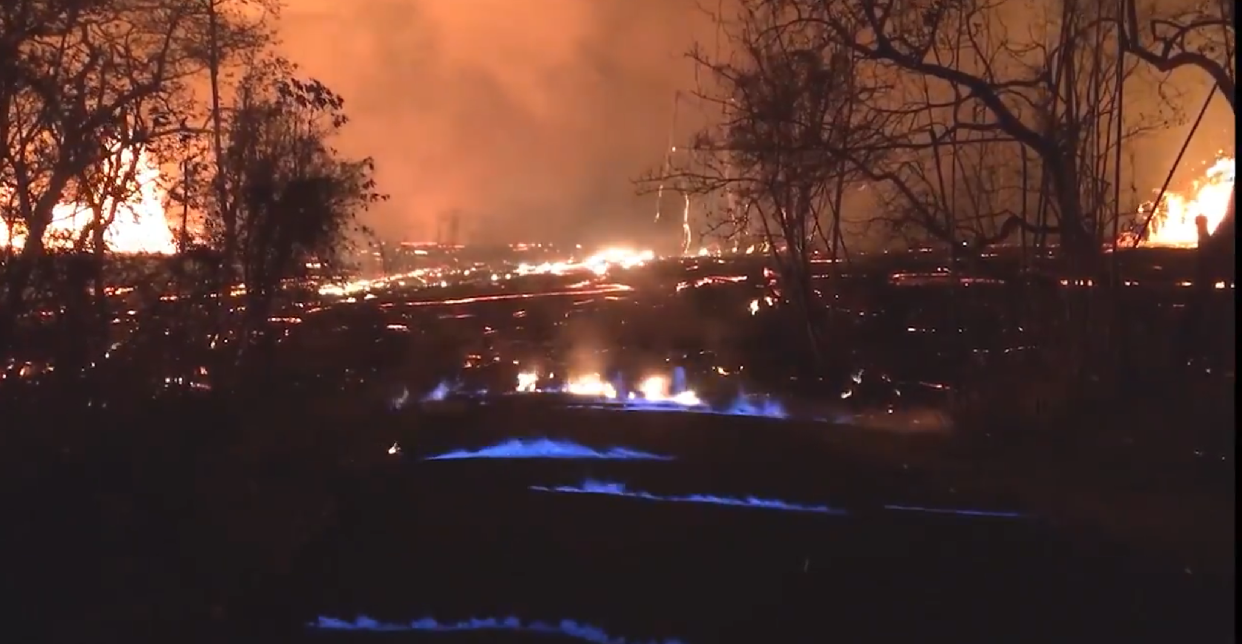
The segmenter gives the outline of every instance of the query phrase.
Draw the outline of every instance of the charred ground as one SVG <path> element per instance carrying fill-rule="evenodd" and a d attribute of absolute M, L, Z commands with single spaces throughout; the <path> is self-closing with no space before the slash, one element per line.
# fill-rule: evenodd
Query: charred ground
<path fill-rule="evenodd" d="M 264 632 L 279 640 L 302 636 L 300 626 L 320 613 L 399 620 L 521 614 L 527 619 L 580 619 L 632 637 L 678 636 L 689 641 L 798 641 L 801 633 L 873 632 L 881 639 L 935 631 L 994 642 L 1007 618 L 1029 640 L 1132 633 L 1146 641 L 1211 641 L 1228 630 L 1233 563 L 1233 288 L 1218 288 L 1219 337 L 1187 339 L 1208 352 L 1187 365 L 1175 344 L 1187 292 L 1179 253 L 1127 255 L 1134 285 L 1122 289 L 1128 368 L 1096 392 L 1059 389 L 1055 363 L 1021 357 L 1034 350 L 1017 313 L 1045 298 L 1073 298 L 1074 287 L 1054 279 L 1033 285 L 1010 278 L 1003 262 L 950 274 L 930 255 L 887 256 L 857 263 L 843 279 L 835 314 L 843 348 L 838 373 L 814 373 L 780 309 L 748 306 L 763 295 L 761 262 L 702 259 L 661 262 L 600 276 L 545 276 L 417 289 L 390 287 L 349 298 L 305 300 L 285 313 L 293 320 L 266 370 L 232 393 L 153 384 L 143 361 L 176 362 L 175 346 L 120 350 L 111 377 L 73 385 L 70 399 L 57 381 L 7 387 L 6 412 L 11 552 L 23 553 L 7 578 L 24 602 L 14 606 L 38 639 L 83 641 L 136 628 L 204 641 Z M 511 391 L 517 371 L 531 367 L 637 374 L 678 365 L 704 396 L 727 398 L 740 388 L 779 396 L 794 414 L 860 418 L 849 424 L 568 409 L 546 400 L 512 398 L 392 409 L 402 391 L 415 401 L 447 378 L 474 390 Z M 673 463 L 420 461 L 424 455 L 516 437 L 545 437 L 675 454 Z M 574 485 L 589 477 L 656 494 L 754 495 L 843 506 L 848 518 L 531 492 L 530 486 Z M 1030 518 L 1019 521 L 885 513 L 884 504 L 1017 510 Z M 948 431 L 875 420 L 925 412 L 953 420 Z M 808 618 L 831 607 L 835 623 Z M 962 615 L 985 609 L 987 625 Z M 1061 629 L 1079 617 L 1096 626 Z"/>

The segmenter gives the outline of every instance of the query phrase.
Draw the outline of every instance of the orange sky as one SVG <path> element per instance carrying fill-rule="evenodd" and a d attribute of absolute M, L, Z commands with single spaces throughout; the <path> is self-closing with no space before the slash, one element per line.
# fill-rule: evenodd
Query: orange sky
<path fill-rule="evenodd" d="M 457 208 L 466 213 L 462 226 L 479 236 L 515 240 L 530 229 L 532 241 L 549 236 L 571 239 L 607 224 L 603 237 L 640 225 L 655 212 L 651 198 L 636 198 L 629 180 L 663 159 L 673 91 L 692 82 L 692 68 L 682 55 L 694 39 L 695 0 L 370 0 L 345 3 L 317 0 L 292 0 L 282 19 L 282 40 L 289 55 L 344 96 L 352 122 L 341 148 L 378 159 L 382 188 L 394 197 L 371 222 L 382 232 L 415 238 L 433 236 L 435 213 Z"/>
<path fill-rule="evenodd" d="M 711 44 L 716 30 L 696 8 L 706 0 L 476 0 L 290 0 L 280 28 L 285 51 L 307 71 L 343 94 L 352 120 L 340 146 L 349 153 L 376 157 L 382 189 L 394 197 L 367 221 L 384 235 L 412 239 L 433 237 L 435 214 L 453 209 L 463 210 L 463 229 L 475 240 L 617 241 L 652 232 L 653 196 L 636 197 L 630 180 L 659 162 L 667 138 L 673 90 L 693 88 L 693 68 L 683 55 L 697 37 Z M 1173 79 L 1183 94 L 1187 124 L 1155 136 L 1136 148 L 1138 171 L 1135 181 L 1140 192 L 1158 188 L 1207 89 L 1202 75 L 1189 71 Z M 1206 161 L 1222 142 L 1233 142 L 1233 114 L 1218 100 L 1186 159 Z"/>

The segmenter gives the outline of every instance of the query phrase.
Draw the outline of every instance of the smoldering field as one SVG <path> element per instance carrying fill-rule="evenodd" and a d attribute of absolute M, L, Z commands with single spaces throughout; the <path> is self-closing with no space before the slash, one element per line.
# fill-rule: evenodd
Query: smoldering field
<path fill-rule="evenodd" d="M 449 251 L 402 276 L 292 301 L 277 323 L 284 327 L 265 385 L 226 400 L 178 377 L 158 378 L 140 406 L 101 396 L 88 408 L 12 406 L 10 439 L 26 443 L 7 470 L 17 490 L 38 488 L 40 495 L 13 496 L 15 534 L 28 555 L 12 576 L 29 582 L 27 615 L 81 614 L 59 629 L 122 630 L 153 612 L 167 625 L 215 624 L 214 629 L 297 631 L 318 614 L 352 619 L 358 613 L 401 623 L 428 615 L 452 624 L 473 617 L 588 620 L 612 633 L 732 642 L 818 631 L 812 606 L 839 605 L 848 625 L 886 605 L 907 618 L 883 621 L 962 633 L 948 612 L 913 610 L 935 594 L 976 606 L 983 587 L 996 609 L 1030 621 L 1054 600 L 1026 604 L 995 589 L 997 573 L 1092 612 L 1107 604 L 1133 618 L 1140 586 L 1146 603 L 1179 592 L 1145 620 L 1110 619 L 1109 623 L 1212 631 L 1221 612 L 1214 580 L 1231 555 L 1225 482 L 1232 478 L 1232 364 L 1172 370 L 1170 346 L 1188 293 L 1189 253 L 1160 250 L 1126 254 L 1125 328 L 1134 349 L 1122 396 L 1090 398 L 1056 390 L 1058 363 L 1029 359 L 1051 348 L 1025 324 L 1024 307 L 1074 297 L 1075 286 L 1056 282 L 1022 291 L 997 279 L 1010 259 L 1000 254 L 980 273 L 949 272 L 936 254 L 890 254 L 858 259 L 836 280 L 841 350 L 832 369 L 813 378 L 795 320 L 766 302 L 762 261 L 749 258 L 679 258 L 600 268 L 519 266 L 514 259 L 468 260 Z M 675 377 L 714 410 L 600 408 L 597 392 L 517 393 L 521 374 L 540 373 L 538 389 L 561 389 L 592 374 L 635 391 L 648 376 Z M 493 448 L 515 440 L 578 445 L 575 458 L 527 458 Z M 84 581 L 69 592 L 48 580 L 99 566 L 132 580 L 123 591 Z M 902 518 L 884 506 L 1018 513 L 1020 520 L 982 517 Z M 683 503 L 665 511 L 658 498 L 767 498 L 770 507 L 722 509 Z M 1096 575 L 1099 553 L 1119 542 L 1144 563 Z M 778 403 L 781 414 L 727 414 L 739 392 Z M 583 458 L 614 447 L 667 456 L 671 463 Z M 423 461 L 436 454 L 490 448 L 503 459 Z M 844 509 L 845 518 L 775 510 L 777 502 Z M 622 589 L 654 584 L 665 589 L 638 602 Z M 593 495 L 537 492 L 583 485 L 596 480 Z M 1220 316 L 1230 315 L 1232 288 L 1216 289 Z M 119 346 L 112 358 L 134 366 L 142 353 Z M 640 497 L 609 501 L 621 482 Z M 517 580 L 537 578 L 546 592 L 521 587 Z M 770 587 L 801 599 L 774 603 Z M 884 563 L 892 552 L 906 553 L 901 566 Z M 1042 616 L 1042 633 L 1063 636 Z"/>
<path fill-rule="evenodd" d="M 463 214 L 462 239 L 472 243 L 549 240 L 598 243 L 643 238 L 656 207 L 649 196 L 636 196 L 629 180 L 662 164 L 670 135 L 682 143 L 719 113 L 719 108 L 691 98 L 694 91 L 712 92 L 711 79 L 684 55 L 696 44 L 712 57 L 729 58 L 728 30 L 714 23 L 711 12 L 730 17 L 731 3 L 688 0 L 546 0 L 518 6 L 492 0 L 472 1 L 469 6 L 435 0 L 391 0 L 354 5 L 298 0 L 285 9 L 281 25 L 282 48 L 306 70 L 343 95 L 352 121 L 339 142 L 345 152 L 376 157 L 379 183 L 394 199 L 375 210 L 366 222 L 393 239 L 433 239 L 438 216 L 456 210 Z M 1161 185 L 1189 131 L 1195 107 L 1210 93 L 1210 78 L 1183 69 L 1167 78 L 1138 71 L 1126 87 L 1126 117 L 1145 133 L 1128 141 L 1124 156 L 1123 200 L 1144 201 Z M 1170 185 L 1177 188 L 1199 177 L 1200 163 L 1217 157 L 1221 141 L 1232 140 L 1235 119 L 1225 100 L 1214 101 Z M 1012 37 L 1023 43 L 1040 35 L 1032 21 L 1051 9 L 1043 4 L 1016 2 L 1001 16 Z M 863 195 L 844 209 L 860 217 L 875 215 L 873 198 Z M 1006 151 L 1006 166 L 1018 166 L 1019 154 Z M 911 79 L 913 92 L 922 87 L 921 79 Z"/>

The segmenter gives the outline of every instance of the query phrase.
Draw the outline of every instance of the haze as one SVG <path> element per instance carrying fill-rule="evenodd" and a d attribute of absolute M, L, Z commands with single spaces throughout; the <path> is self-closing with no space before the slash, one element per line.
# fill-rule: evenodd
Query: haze
<path fill-rule="evenodd" d="M 381 234 L 402 239 L 433 238 L 437 214 L 456 209 L 462 211 L 462 236 L 472 241 L 606 241 L 642 232 L 654 213 L 652 198 L 635 198 L 631 179 L 660 160 L 667 139 L 673 91 L 692 82 L 693 69 L 683 55 L 705 22 L 693 0 L 395 0 L 347 4 L 316 0 L 292 0 L 282 20 L 282 39 L 289 56 L 344 95 L 352 122 L 342 149 L 377 158 L 380 182 L 393 201 L 369 220 Z"/>
<path fill-rule="evenodd" d="M 382 189 L 393 198 L 367 220 L 381 235 L 393 239 L 433 239 L 438 214 L 460 210 L 463 242 L 557 241 L 590 244 L 624 240 L 638 243 L 678 233 L 653 227 L 654 197 L 636 197 L 631 179 L 660 162 L 667 141 L 673 92 L 694 87 L 694 69 L 683 55 L 696 39 L 711 42 L 715 31 L 695 0 L 372 0 L 342 4 L 326 0 L 291 0 L 281 25 L 285 51 L 309 73 L 323 80 L 344 96 L 352 122 L 340 147 L 349 153 L 376 157 Z M 1188 122 L 1139 145 L 1135 182 L 1140 192 L 1159 188 L 1188 128 Z M 1219 99 L 1190 147 L 1180 178 L 1189 179 L 1223 141 L 1233 141 L 1233 116 Z M 1200 74 L 1187 70 L 1174 79 L 1183 96 L 1182 107 L 1191 121 L 1209 87 Z"/>

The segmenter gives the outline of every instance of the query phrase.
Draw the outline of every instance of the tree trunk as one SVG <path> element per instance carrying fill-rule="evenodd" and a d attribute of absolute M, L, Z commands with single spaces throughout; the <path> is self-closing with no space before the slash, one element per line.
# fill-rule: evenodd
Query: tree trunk
<path fill-rule="evenodd" d="M 225 183 L 222 110 L 220 84 L 220 50 L 218 34 L 218 17 L 216 9 L 216 0 L 206 0 L 208 16 L 208 64 L 211 100 L 212 140 L 216 166 L 216 171 L 213 182 L 223 225 L 223 253 L 222 272 L 224 289 L 231 289 L 234 283 L 234 265 L 237 249 L 237 229 L 236 214 L 229 200 Z"/>

